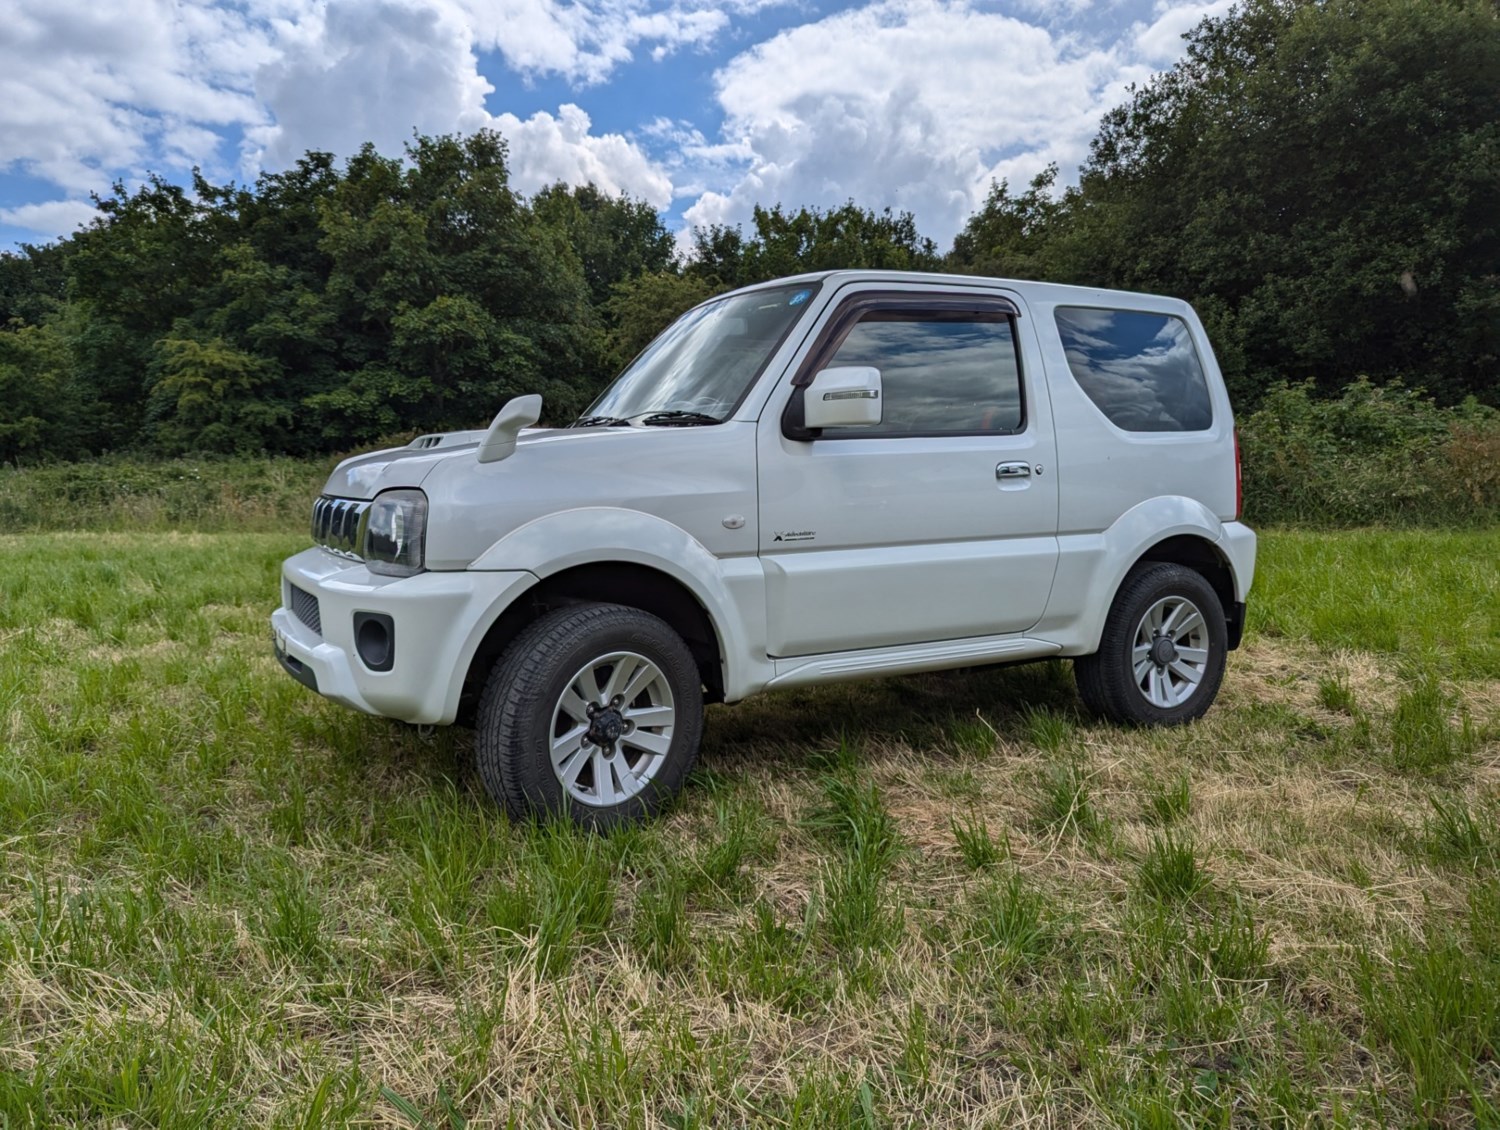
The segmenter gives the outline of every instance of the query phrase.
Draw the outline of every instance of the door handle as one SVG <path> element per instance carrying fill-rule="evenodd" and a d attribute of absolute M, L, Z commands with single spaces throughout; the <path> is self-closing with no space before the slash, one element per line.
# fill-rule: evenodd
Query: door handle
<path fill-rule="evenodd" d="M 1017 461 L 1019 462 L 1002 462 L 996 466 L 995 475 L 998 480 L 1029 478 L 1032 473 L 1030 463 Z"/>

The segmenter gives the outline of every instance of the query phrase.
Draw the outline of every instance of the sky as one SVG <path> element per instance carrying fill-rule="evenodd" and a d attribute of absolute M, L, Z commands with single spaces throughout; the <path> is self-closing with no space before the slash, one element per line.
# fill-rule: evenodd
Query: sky
<path fill-rule="evenodd" d="M 1105 111 L 1184 53 L 1182 35 L 1206 15 L 1224 14 L 1228 0 L 431 0 L 0 0 L 0 251 L 65 235 L 94 216 L 90 197 L 121 181 L 130 191 L 152 173 L 186 184 L 196 166 L 215 183 L 250 182 L 316 148 L 347 158 L 364 140 L 393 155 L 414 135 L 495 129 L 508 140 L 513 185 L 525 194 L 559 180 L 626 193 L 658 207 L 674 232 L 709 223 L 747 223 L 755 204 L 831 207 L 852 199 L 864 207 L 911 211 L 921 231 L 945 248 L 997 179 L 1021 186 L 1052 161 L 1071 182 Z"/>

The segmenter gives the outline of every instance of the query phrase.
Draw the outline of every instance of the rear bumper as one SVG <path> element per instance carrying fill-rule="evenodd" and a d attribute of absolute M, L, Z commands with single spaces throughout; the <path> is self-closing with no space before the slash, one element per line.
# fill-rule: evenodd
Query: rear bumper
<path fill-rule="evenodd" d="M 1238 649 L 1242 641 L 1245 624 L 1246 610 L 1245 601 L 1235 602 L 1232 608 L 1226 610 L 1227 649 L 1231 651 Z"/>
<path fill-rule="evenodd" d="M 433 572 L 402 579 L 377 576 L 361 565 L 311 548 L 285 561 L 282 572 L 282 605 L 270 617 L 278 661 L 293 678 L 326 697 L 364 712 L 422 724 L 445 724 L 454 721 L 468 668 L 485 633 L 507 606 L 537 581 L 530 572 Z M 392 653 L 374 670 L 355 647 L 356 612 L 389 618 Z M 294 588 L 304 593 L 293 600 Z"/>
<path fill-rule="evenodd" d="M 1242 603 L 1246 601 L 1253 582 L 1256 560 L 1257 539 L 1253 530 L 1238 521 L 1223 523 L 1222 532 L 1217 545 L 1229 563 L 1235 587 L 1235 600 Z"/>

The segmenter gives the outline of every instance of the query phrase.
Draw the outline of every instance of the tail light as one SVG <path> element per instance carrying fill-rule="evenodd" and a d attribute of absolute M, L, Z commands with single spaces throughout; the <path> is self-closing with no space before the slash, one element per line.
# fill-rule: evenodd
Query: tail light
<path fill-rule="evenodd" d="M 1233 432 L 1234 440 L 1234 457 L 1236 484 L 1236 499 L 1234 515 L 1235 520 L 1239 520 L 1243 513 L 1243 486 L 1241 454 L 1237 427 Z"/>

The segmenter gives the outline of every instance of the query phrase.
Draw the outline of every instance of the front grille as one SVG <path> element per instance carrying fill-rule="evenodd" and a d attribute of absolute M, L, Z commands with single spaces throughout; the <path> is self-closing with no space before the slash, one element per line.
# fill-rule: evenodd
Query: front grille
<path fill-rule="evenodd" d="M 325 495 L 314 503 L 311 526 L 312 538 L 321 547 L 341 555 L 358 559 L 358 536 L 361 521 L 371 502 L 337 498 Z"/>
<path fill-rule="evenodd" d="M 318 598 L 294 585 L 289 585 L 290 593 L 290 608 L 293 614 L 308 627 L 320 636 L 322 635 L 320 610 Z"/>

